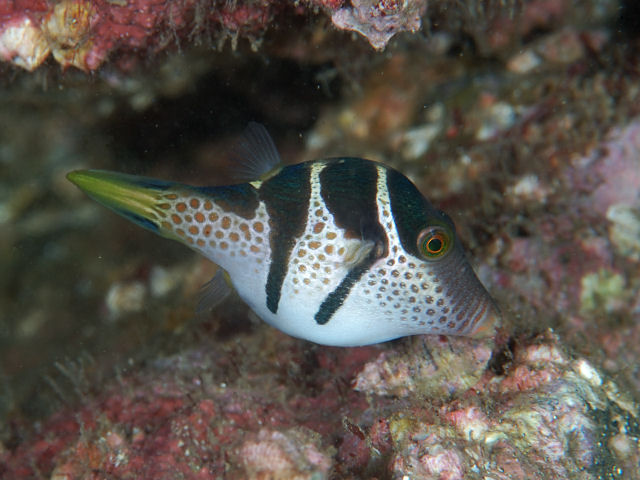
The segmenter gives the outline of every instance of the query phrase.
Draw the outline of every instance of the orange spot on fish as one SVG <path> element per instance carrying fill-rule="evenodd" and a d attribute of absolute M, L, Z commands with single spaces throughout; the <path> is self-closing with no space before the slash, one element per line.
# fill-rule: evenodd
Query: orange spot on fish
<path fill-rule="evenodd" d="M 321 233 L 325 226 L 326 225 L 322 222 L 319 222 L 314 225 L 313 232 L 317 234 Z"/>
<path fill-rule="evenodd" d="M 220 247 L 223 251 L 224 250 L 228 249 L 228 243 L 223 241 L 223 242 L 220 243 Z"/>
<path fill-rule="evenodd" d="M 201 239 L 198 239 L 196 242 L 198 246 L 203 247 L 205 246 L 205 241 Z"/>
<path fill-rule="evenodd" d="M 219 217 L 217 213 L 214 212 L 209 215 L 209 217 L 210 221 L 214 222 L 218 220 Z"/>
<path fill-rule="evenodd" d="M 204 216 L 201 212 L 197 212 L 194 216 L 194 217 L 197 222 L 202 223 L 205 221 L 205 217 Z"/>
<path fill-rule="evenodd" d="M 185 203 L 183 202 L 181 202 L 176 205 L 176 210 L 179 212 L 185 212 L 187 207 Z"/>
<path fill-rule="evenodd" d="M 204 206 L 205 210 L 211 210 L 213 209 L 213 205 L 212 202 L 207 200 L 207 201 L 204 202 Z"/>
<path fill-rule="evenodd" d="M 337 236 L 338 235 L 334 232 L 330 232 L 326 234 L 326 238 L 331 240 L 336 238 Z"/>
<path fill-rule="evenodd" d="M 162 204 L 158 204 L 158 207 L 162 209 L 166 210 L 170 209 L 170 204 L 168 203 L 160 203 Z"/>
<path fill-rule="evenodd" d="M 258 247 L 254 245 L 253 244 L 250 248 L 251 251 L 255 253 L 259 253 L 260 251 L 259 247 Z"/>
<path fill-rule="evenodd" d="M 200 202 L 198 199 L 194 198 L 192 198 L 189 203 L 192 208 L 199 208 L 200 204 Z"/>
<path fill-rule="evenodd" d="M 264 227 L 263 223 L 258 221 L 253 223 L 253 228 L 255 231 L 260 233 L 264 231 Z"/>
<path fill-rule="evenodd" d="M 231 232 L 229 235 L 229 239 L 234 242 L 240 241 L 239 240 L 239 234 L 235 232 Z"/>
<path fill-rule="evenodd" d="M 189 233 L 193 235 L 197 235 L 199 232 L 199 228 L 193 225 L 189 227 Z"/>
<path fill-rule="evenodd" d="M 209 237 L 211 233 L 212 229 L 213 228 L 209 225 L 206 225 L 203 230 L 203 234 L 207 237 Z"/>
<path fill-rule="evenodd" d="M 316 249 L 320 247 L 321 245 L 321 243 L 317 241 L 312 241 L 308 244 L 311 249 Z"/>
<path fill-rule="evenodd" d="M 174 200 L 178 198 L 178 195 L 176 194 L 172 193 L 164 196 L 166 199 L 170 200 Z"/>
<path fill-rule="evenodd" d="M 335 248 L 331 245 L 327 245 L 324 250 L 325 250 L 326 253 L 330 255 L 333 253 L 334 249 Z"/>
<path fill-rule="evenodd" d="M 181 223 L 182 223 L 182 219 L 178 216 L 179 215 L 173 214 L 171 218 L 172 218 L 173 223 L 177 225 Z"/>
<path fill-rule="evenodd" d="M 231 226 L 231 220 L 228 216 L 224 216 L 222 219 L 221 224 L 222 228 L 225 229 L 229 229 Z"/>

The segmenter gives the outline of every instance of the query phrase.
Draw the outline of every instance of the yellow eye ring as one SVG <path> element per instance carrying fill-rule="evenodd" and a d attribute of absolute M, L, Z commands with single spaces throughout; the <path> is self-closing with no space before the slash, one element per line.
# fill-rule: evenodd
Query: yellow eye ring
<path fill-rule="evenodd" d="M 440 258 L 448 252 L 452 244 L 451 240 L 452 240 L 450 233 L 444 228 L 440 226 L 432 226 L 424 229 L 419 235 L 417 244 L 420 252 L 426 259 L 435 259 Z"/>

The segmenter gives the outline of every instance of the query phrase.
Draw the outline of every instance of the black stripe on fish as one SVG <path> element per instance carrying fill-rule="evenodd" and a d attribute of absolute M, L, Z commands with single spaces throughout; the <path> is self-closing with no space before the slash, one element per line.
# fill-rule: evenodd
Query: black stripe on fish
<path fill-rule="evenodd" d="M 250 219 L 254 217 L 259 204 L 258 192 L 254 186 L 248 183 L 233 185 L 219 186 L 192 187 L 195 191 L 208 196 L 222 209 L 246 219 Z"/>
<path fill-rule="evenodd" d="M 380 257 L 381 249 L 377 244 L 362 261 L 354 266 L 335 289 L 327 296 L 320 306 L 314 317 L 315 321 L 321 325 L 326 324 L 340 307 L 341 307 L 352 288 L 369 269 L 372 264 Z"/>
<path fill-rule="evenodd" d="M 453 227 L 451 220 L 443 213 L 434 208 L 409 179 L 396 170 L 387 168 L 387 185 L 390 201 L 392 214 L 403 249 L 420 259 L 423 255 L 418 251 L 417 240 L 419 232 L 428 225 L 436 222 L 445 223 Z"/>
<path fill-rule="evenodd" d="M 378 173 L 376 163 L 358 158 L 341 158 L 329 161 L 320 174 L 321 194 L 327 208 L 333 215 L 336 225 L 347 231 L 347 236 L 373 242 L 374 246 L 369 254 L 351 269 L 336 288 L 324 300 L 315 316 L 317 324 L 326 324 L 343 303 L 354 285 L 377 259 L 387 254 L 388 240 L 383 226 L 379 223 L 377 201 L 377 185 Z"/>
<path fill-rule="evenodd" d="M 330 160 L 320 174 L 321 194 L 327 208 L 333 215 L 336 226 L 347 230 L 347 236 L 372 241 L 377 244 L 383 239 L 385 248 L 387 244 L 385 230 L 379 222 L 377 208 L 377 184 L 378 174 L 375 162 L 357 158 L 342 158 Z"/>
<path fill-rule="evenodd" d="M 287 166 L 274 176 L 263 182 L 259 189 L 260 200 L 264 201 L 269 217 L 271 260 L 266 285 L 267 308 L 273 313 L 277 312 L 283 284 L 288 268 L 291 253 L 296 243 L 297 238 L 303 234 L 306 227 L 310 194 L 310 167 L 308 163 Z"/>

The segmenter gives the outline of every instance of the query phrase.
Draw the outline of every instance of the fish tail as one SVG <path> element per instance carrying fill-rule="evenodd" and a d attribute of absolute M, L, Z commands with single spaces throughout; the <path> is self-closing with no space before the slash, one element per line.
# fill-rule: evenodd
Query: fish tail
<path fill-rule="evenodd" d="M 174 182 L 164 181 L 140 176 L 124 174 L 101 170 L 79 170 L 68 173 L 67 179 L 73 183 L 94 200 L 140 226 L 163 236 L 174 237 L 171 233 L 162 226 L 166 215 L 166 196 L 178 185 Z"/>

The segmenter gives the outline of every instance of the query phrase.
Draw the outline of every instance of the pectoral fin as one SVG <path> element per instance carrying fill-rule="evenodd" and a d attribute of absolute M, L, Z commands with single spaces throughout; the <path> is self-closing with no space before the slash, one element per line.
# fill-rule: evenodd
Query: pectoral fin
<path fill-rule="evenodd" d="M 375 242 L 368 240 L 350 240 L 346 248 L 346 252 L 343 259 L 343 264 L 346 268 L 351 269 L 361 263 L 365 260 L 370 258 L 370 255 L 375 246 Z"/>

